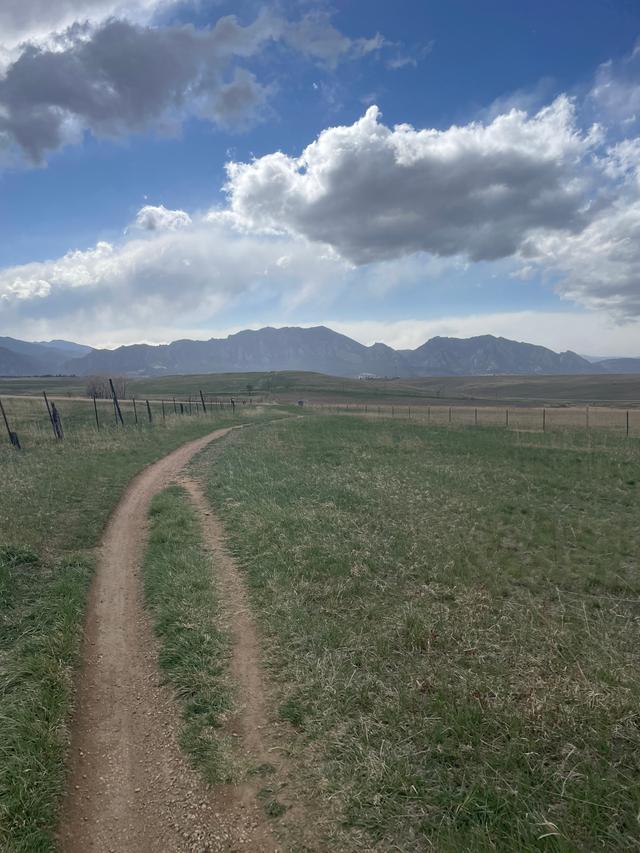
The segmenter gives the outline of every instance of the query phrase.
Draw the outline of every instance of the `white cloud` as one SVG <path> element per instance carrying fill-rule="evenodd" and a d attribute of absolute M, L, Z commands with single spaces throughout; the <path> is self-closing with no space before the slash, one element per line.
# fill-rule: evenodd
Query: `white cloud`
<path fill-rule="evenodd" d="M 167 230 L 174 231 L 187 227 L 192 224 L 192 220 L 187 212 L 180 210 L 171 210 L 166 208 L 162 205 L 158 206 L 146 205 L 137 212 L 135 223 L 136 227 L 148 231 L 160 231 Z"/>
<path fill-rule="evenodd" d="M 587 183 L 587 168 L 578 169 L 594 143 L 594 135 L 581 133 L 575 123 L 575 109 L 569 99 L 562 97 L 532 117 L 517 109 L 497 117 L 488 126 L 475 123 L 442 131 L 399 125 L 391 130 L 379 122 L 379 110 L 373 106 L 352 126 L 329 128 L 296 159 L 279 152 L 248 163 L 228 163 L 228 189 L 231 209 L 253 226 L 279 228 L 333 246 L 343 257 L 360 264 L 422 251 L 441 256 L 465 254 L 473 260 L 490 260 L 514 254 L 529 235 L 540 229 L 575 231 L 584 227 Z"/>
<path fill-rule="evenodd" d="M 307 298 L 321 297 L 340 285 L 348 267 L 332 253 L 321 250 L 302 239 L 247 234 L 235 230 L 229 217 L 215 214 L 187 223 L 184 212 L 160 208 L 143 208 L 138 217 L 141 227 L 136 234 L 118 244 L 102 242 L 87 250 L 70 252 L 55 260 L 27 264 L 0 271 L 0 315 L 3 332 L 34 337 L 46 327 L 69 335 L 69 330 L 80 329 L 103 338 L 112 336 L 110 330 L 118 329 L 132 341 L 161 327 L 206 323 L 240 299 L 245 305 L 280 304 L 283 310 L 306 289 Z"/>
<path fill-rule="evenodd" d="M 145 21 L 159 8 L 170 5 L 175 0 L 3 0 L 0 4 L 0 45 L 9 51 L 24 42 L 50 38 L 51 34 L 62 30 L 77 21 L 96 23 L 108 17 L 125 17 L 130 20 Z"/>

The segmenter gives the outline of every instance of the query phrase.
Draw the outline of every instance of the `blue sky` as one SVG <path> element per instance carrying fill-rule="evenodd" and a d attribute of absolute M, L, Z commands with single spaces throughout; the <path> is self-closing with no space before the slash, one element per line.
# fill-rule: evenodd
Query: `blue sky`
<path fill-rule="evenodd" d="M 97 345 L 215 336 L 251 326 L 326 323 L 363 341 L 414 347 L 433 334 L 496 334 L 599 355 L 640 355 L 640 247 L 640 127 L 640 5 L 626 0 L 566 0 L 562 3 L 453 0 L 422 2 L 260 3 L 153 0 L 5 0 L 0 18 L 0 333 L 26 338 L 68 337 Z"/>

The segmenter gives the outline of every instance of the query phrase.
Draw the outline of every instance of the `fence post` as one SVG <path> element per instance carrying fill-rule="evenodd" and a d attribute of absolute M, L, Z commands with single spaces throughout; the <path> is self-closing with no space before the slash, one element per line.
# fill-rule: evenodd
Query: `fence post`
<path fill-rule="evenodd" d="M 9 424 L 4 408 L 2 401 L 0 399 L 0 411 L 2 414 L 7 431 L 10 442 L 14 448 L 20 451 L 21 447 L 18 436 L 16 432 L 11 430 Z"/>
<path fill-rule="evenodd" d="M 51 412 L 53 425 L 55 434 L 57 439 L 62 440 L 64 437 L 64 433 L 62 425 L 60 416 L 55 403 L 51 402 Z"/>
<path fill-rule="evenodd" d="M 589 430 L 589 408 L 587 405 L 585 409 L 586 429 Z"/>
<path fill-rule="evenodd" d="M 138 423 L 137 409 L 135 397 L 132 399 L 134 411 L 134 416 L 136 426 Z"/>
<path fill-rule="evenodd" d="M 391 410 L 392 417 L 394 417 L 394 405 L 393 407 L 392 405 Z"/>
<path fill-rule="evenodd" d="M 175 397 L 173 397 L 173 400 L 174 414 L 177 414 L 177 409 Z"/>
<path fill-rule="evenodd" d="M 408 418 L 411 419 L 411 409 L 412 408 L 408 407 Z"/>
<path fill-rule="evenodd" d="M 204 398 L 202 390 L 200 390 L 200 396 L 202 404 L 203 413 L 206 414 L 206 407 Z"/>
<path fill-rule="evenodd" d="M 150 404 L 148 399 L 146 400 L 146 404 L 147 410 L 149 423 L 153 422 L 152 421 L 152 414 Z"/>
<path fill-rule="evenodd" d="M 53 432 L 55 437 L 58 438 L 57 434 L 56 429 L 51 410 L 47 396 L 46 391 L 43 391 L 43 395 Z"/>
<path fill-rule="evenodd" d="M 93 398 L 94 410 L 97 429 L 100 430 L 100 425 L 99 421 L 97 404 L 96 400 L 96 396 L 94 393 Z"/>
<path fill-rule="evenodd" d="M 477 406 L 474 411 L 474 425 L 477 426 L 478 424 L 478 411 Z"/>
<path fill-rule="evenodd" d="M 626 437 L 630 436 L 629 435 L 629 411 L 627 408 L 626 413 Z"/>
<path fill-rule="evenodd" d="M 545 432 L 546 430 L 546 408 L 543 408 L 542 413 L 542 431 Z"/>
<path fill-rule="evenodd" d="M 164 400 L 161 401 L 162 409 L 162 418 L 164 422 L 165 420 L 165 404 Z"/>
<path fill-rule="evenodd" d="M 506 408 L 505 413 L 505 426 L 508 430 L 509 426 L 509 410 L 510 409 Z"/>
<path fill-rule="evenodd" d="M 450 405 L 448 408 L 448 423 L 451 424 L 452 420 L 452 409 Z"/>
<path fill-rule="evenodd" d="M 109 378 L 109 381 L 113 399 L 114 407 L 116 415 L 116 424 L 119 418 L 120 423 L 124 426 L 123 418 L 119 403 L 115 389 L 111 378 Z"/>

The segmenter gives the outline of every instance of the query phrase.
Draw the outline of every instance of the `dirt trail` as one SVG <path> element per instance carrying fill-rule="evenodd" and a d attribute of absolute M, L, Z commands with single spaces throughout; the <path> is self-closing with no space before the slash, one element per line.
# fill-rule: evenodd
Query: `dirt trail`
<path fill-rule="evenodd" d="M 273 763 L 273 756 L 264 744 L 262 733 L 267 724 L 263 683 L 259 665 L 260 649 L 243 582 L 234 561 L 225 548 L 223 528 L 203 493 L 199 484 L 191 478 L 183 477 L 179 482 L 187 491 L 201 518 L 205 543 L 214 559 L 215 570 L 224 607 L 230 618 L 231 646 L 232 650 L 231 665 L 232 680 L 237 690 L 237 712 L 229 727 L 241 736 L 241 745 L 253 763 Z"/>
<path fill-rule="evenodd" d="M 248 786 L 228 786 L 212 791 L 189 766 L 178 745 L 179 718 L 171 689 L 161 685 L 153 636 L 143 605 L 142 581 L 139 570 L 147 538 L 147 515 L 151 498 L 172 481 L 194 454 L 233 428 L 225 428 L 188 443 L 140 473 L 130 485 L 111 518 L 103 538 L 99 563 L 90 597 L 86 629 L 83 670 L 80 678 L 73 734 L 69 790 L 63 806 L 59 838 L 63 853 L 182 853 L 189 851 L 278 851 L 270 829 Z M 241 600 L 237 599 L 237 651 L 234 655 L 234 675 L 238 677 L 240 697 L 251 696 L 238 718 L 245 749 L 258 759 L 263 753 L 260 730 L 264 716 L 256 659 L 257 648 L 249 617 Z M 231 597 L 238 596 L 228 573 L 223 580 L 230 583 Z M 191 492 L 197 502 L 205 500 L 193 486 Z M 211 523 L 207 528 L 209 537 L 213 536 Z"/>

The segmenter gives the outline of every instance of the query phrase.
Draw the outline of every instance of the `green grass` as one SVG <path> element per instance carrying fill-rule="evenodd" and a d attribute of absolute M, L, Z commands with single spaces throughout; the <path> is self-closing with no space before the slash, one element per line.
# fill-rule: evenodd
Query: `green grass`
<path fill-rule="evenodd" d="M 53 849 L 51 832 L 56 820 L 56 806 L 63 789 L 63 769 L 68 739 L 66 724 L 72 693 L 72 669 L 78 659 L 78 632 L 91 570 L 90 560 L 68 557 L 45 564 L 31 549 L 0 547 L 0 847 L 4 851 L 48 851 Z"/>
<path fill-rule="evenodd" d="M 205 393 L 225 399 L 232 395 L 241 398 L 248 397 L 248 385 L 252 394 L 260 398 L 294 402 L 301 397 L 308 400 L 342 402 L 414 405 L 418 404 L 521 405 L 605 405 L 638 407 L 640 400 L 640 375 L 555 375 L 451 376 L 437 376 L 400 379 L 379 379 L 362 381 L 354 378 L 333 376 L 307 371 L 271 371 L 267 372 L 221 373 L 151 377 L 127 380 L 127 396 L 184 399 L 190 395 L 195 399 L 201 390 Z M 21 378 L 0 378 L 0 394 L 41 394 L 43 388 L 51 394 L 84 396 L 87 382 L 81 377 Z"/>
<path fill-rule="evenodd" d="M 323 417 L 275 425 L 259 433 L 243 431 L 199 458 L 215 460 L 208 479 L 209 496 L 223 515 L 233 552 L 244 569 L 265 641 L 265 653 L 281 716 L 291 723 L 299 787 L 310 800 L 327 804 L 317 828 L 333 850 L 637 850 L 640 845 L 640 684 L 637 677 L 640 642 L 640 455 L 638 443 L 593 433 L 530 435 L 495 429 L 449 429 L 399 422 Z"/>
<path fill-rule="evenodd" d="M 160 641 L 159 664 L 181 700 L 183 723 L 181 734 L 181 745 L 211 784 L 228 780 L 232 774 L 227 739 L 220 730 L 231 707 L 230 688 L 227 677 L 229 645 L 218 603 L 210 558 L 204 549 L 199 520 L 184 490 L 174 485 L 157 496 L 152 502 L 150 541 L 144 564 L 144 578 L 146 599 L 153 616 L 155 631 Z"/>
<path fill-rule="evenodd" d="M 26 449 L 18 453 L 7 444 L 0 444 L 0 466 L 2 473 L 0 509 L 0 849 L 9 853 L 49 853 L 55 849 L 56 810 L 64 783 L 64 760 L 69 738 L 68 721 L 72 698 L 73 671 L 78 659 L 86 593 L 94 565 L 94 549 L 108 517 L 130 479 L 148 464 L 185 442 L 234 421 L 228 413 L 209 417 L 173 417 L 138 427 L 94 429 L 92 406 L 68 401 L 60 405 L 67 437 L 59 443 L 40 422 L 43 405 L 40 401 L 11 401 L 10 415 Z"/>

